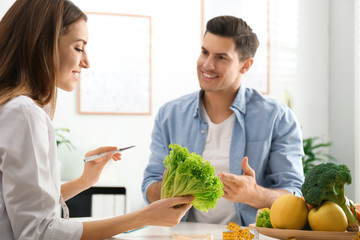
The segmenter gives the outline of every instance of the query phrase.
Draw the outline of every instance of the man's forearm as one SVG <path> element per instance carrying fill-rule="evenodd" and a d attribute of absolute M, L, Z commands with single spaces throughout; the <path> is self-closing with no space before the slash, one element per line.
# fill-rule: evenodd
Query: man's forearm
<path fill-rule="evenodd" d="M 287 194 L 289 194 L 289 192 L 285 190 L 279 189 L 270 189 L 262 187 L 260 187 L 259 190 L 260 190 L 258 198 L 251 202 L 249 205 L 257 209 L 264 208 L 270 208 L 272 204 L 276 199 L 282 195 Z"/>
<path fill-rule="evenodd" d="M 161 189 L 162 181 L 158 182 L 156 182 L 150 185 L 147 190 L 146 197 L 147 195 L 147 200 L 151 203 L 160 199 L 161 197 Z"/>

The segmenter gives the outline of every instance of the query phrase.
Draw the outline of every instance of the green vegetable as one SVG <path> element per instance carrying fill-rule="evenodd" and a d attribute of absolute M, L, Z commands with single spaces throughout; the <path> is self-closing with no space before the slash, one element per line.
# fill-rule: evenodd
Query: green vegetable
<path fill-rule="evenodd" d="M 273 227 L 270 220 L 270 209 L 265 209 L 261 211 L 260 211 L 256 219 L 256 226 L 258 227 L 273 228 Z"/>
<path fill-rule="evenodd" d="M 171 149 L 170 154 L 165 157 L 164 164 L 167 169 L 167 172 L 162 183 L 161 194 L 161 199 L 173 197 L 189 195 L 193 195 L 194 199 L 191 203 L 196 209 L 207 212 L 209 208 L 214 209 L 217 203 L 217 198 L 221 198 L 224 193 L 222 189 L 223 185 L 219 178 L 215 176 L 215 168 L 211 166 L 209 161 L 204 161 L 201 156 L 194 153 L 189 153 L 188 149 L 176 144 L 170 144 L 168 149 Z"/>
<path fill-rule="evenodd" d="M 305 182 L 302 186 L 302 192 L 307 203 L 313 206 L 319 206 L 325 201 L 330 201 L 334 202 L 340 206 L 343 210 L 347 217 L 350 229 L 353 227 L 357 228 L 359 223 L 352 213 L 346 201 L 345 190 L 345 184 L 350 184 L 352 180 L 351 174 L 349 168 L 345 165 L 337 165 L 333 163 L 323 163 L 318 165 L 317 165 L 310 170 L 305 178 Z"/>

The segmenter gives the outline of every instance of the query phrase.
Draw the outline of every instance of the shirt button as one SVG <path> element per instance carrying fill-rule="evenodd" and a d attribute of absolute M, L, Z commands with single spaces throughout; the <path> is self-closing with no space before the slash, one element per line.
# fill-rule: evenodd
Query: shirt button
<path fill-rule="evenodd" d="M 205 132 L 205 130 L 201 130 L 201 134 L 204 134 Z"/>

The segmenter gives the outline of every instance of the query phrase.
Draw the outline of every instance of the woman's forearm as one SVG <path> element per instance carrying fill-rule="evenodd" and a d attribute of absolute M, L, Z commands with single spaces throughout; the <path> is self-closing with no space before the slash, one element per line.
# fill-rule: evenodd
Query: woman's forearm
<path fill-rule="evenodd" d="M 80 240 L 96 240 L 100 239 L 109 238 L 113 236 L 133 229 L 140 228 L 146 225 L 147 217 L 143 209 L 124 215 L 107 219 L 87 222 L 83 222 L 83 234 Z"/>
<path fill-rule="evenodd" d="M 64 200 L 66 201 L 83 191 L 92 186 L 90 186 L 80 178 L 77 179 L 72 181 L 70 181 L 61 185 L 61 194 Z"/>

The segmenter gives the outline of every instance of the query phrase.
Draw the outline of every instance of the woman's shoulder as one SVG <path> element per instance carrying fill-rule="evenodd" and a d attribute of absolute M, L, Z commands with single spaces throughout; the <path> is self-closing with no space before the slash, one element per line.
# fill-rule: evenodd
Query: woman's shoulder
<path fill-rule="evenodd" d="M 3 117 L 13 117 L 17 115 L 23 116 L 34 115 L 41 115 L 46 114 L 31 98 L 23 95 L 22 95 L 15 97 L 5 103 L 1 105 L 0 106 L 0 118 Z"/>
<path fill-rule="evenodd" d="M 3 110 L 3 111 L 6 110 L 10 111 L 11 110 L 32 109 L 38 107 L 36 104 L 30 97 L 22 95 L 20 95 L 13 98 L 1 105 L 0 106 L 0 111 Z"/>

